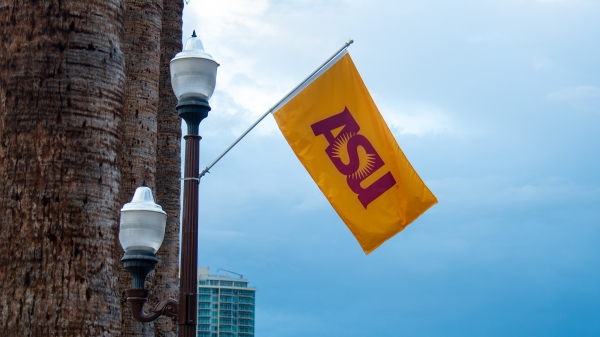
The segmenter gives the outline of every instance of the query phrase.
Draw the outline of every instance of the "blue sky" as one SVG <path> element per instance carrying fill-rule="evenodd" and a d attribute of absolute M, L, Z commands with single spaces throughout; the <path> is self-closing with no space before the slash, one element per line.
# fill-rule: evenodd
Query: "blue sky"
<path fill-rule="evenodd" d="M 201 168 L 205 167 L 242 132 L 351 37 L 356 42 L 348 49 L 365 83 L 405 154 L 440 202 L 404 230 L 367 257 L 296 158 L 270 115 L 202 179 L 200 193 L 199 265 L 231 270 L 243 274 L 257 289 L 256 337 L 344 336 L 600 336 L 600 177 L 600 2 L 583 0 L 409 1 L 370 0 L 294 1 L 242 0 L 219 1 L 191 0 L 184 10 L 184 40 L 195 29 L 208 52 L 221 64 L 208 118 L 201 123 Z"/>

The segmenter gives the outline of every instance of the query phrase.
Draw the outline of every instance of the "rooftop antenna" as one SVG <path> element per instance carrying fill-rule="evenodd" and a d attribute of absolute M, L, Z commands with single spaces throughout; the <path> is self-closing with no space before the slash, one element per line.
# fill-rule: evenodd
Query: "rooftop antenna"
<path fill-rule="evenodd" d="M 223 269 L 219 268 L 217 271 L 217 273 L 222 270 L 223 271 L 238 275 L 239 277 L 240 275 L 240 279 L 243 279 L 243 275 L 238 273 Z"/>

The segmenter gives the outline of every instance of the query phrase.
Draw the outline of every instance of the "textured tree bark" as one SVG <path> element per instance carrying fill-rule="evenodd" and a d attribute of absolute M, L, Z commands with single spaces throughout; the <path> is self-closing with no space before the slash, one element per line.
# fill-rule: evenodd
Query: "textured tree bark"
<path fill-rule="evenodd" d="M 120 173 L 116 163 L 121 142 L 118 127 L 121 118 L 124 82 L 124 61 L 121 49 L 124 4 L 122 0 L 80 1 L 41 0 L 26 3 L 0 0 L 0 226 L 0 328 L 3 336 L 118 336 L 120 332 L 120 307 L 116 273 L 123 267 L 114 261 L 115 237 L 119 206 L 118 201 Z"/>
<path fill-rule="evenodd" d="M 144 178 L 155 191 L 157 201 L 169 215 L 165 240 L 159 254 L 152 305 L 165 297 L 177 298 L 178 282 L 180 167 L 180 121 L 175 110 L 176 100 L 170 88 L 169 61 L 181 48 L 181 18 L 183 5 L 181 1 L 166 0 L 163 14 L 162 0 L 144 1 L 125 0 L 63 2 L 59 0 L 46 0 L 25 4 L 0 0 L 0 246 L 0 315 L 0 327 L 6 336 L 152 336 L 176 336 L 176 326 L 168 319 L 161 318 L 153 326 L 134 322 L 121 291 L 131 287 L 130 277 L 121 264 L 122 250 L 118 241 L 118 212 Z"/>
<path fill-rule="evenodd" d="M 157 162 L 156 195 L 157 201 L 168 214 L 165 237 L 158 255 L 159 262 L 155 269 L 154 290 L 155 298 L 160 299 L 169 297 L 177 299 L 179 290 L 178 281 L 179 272 L 178 263 L 179 252 L 181 167 L 181 121 L 176 110 L 177 100 L 171 88 L 170 73 L 170 60 L 182 49 L 181 36 L 183 0 L 163 0 L 159 92 Z M 177 332 L 177 325 L 170 319 L 160 319 L 155 322 L 154 328 L 156 337 L 175 337 Z"/>
<path fill-rule="evenodd" d="M 162 0 L 125 0 L 125 24 L 123 49 L 125 56 L 125 99 L 123 117 L 121 125 L 122 143 L 119 161 L 122 176 L 119 203 L 124 204 L 130 200 L 136 188 L 145 180 L 152 190 L 156 191 L 155 185 L 157 140 L 157 112 L 159 97 L 160 40 L 162 25 Z M 122 328 L 122 336 L 154 336 L 153 322 L 147 323 L 138 322 L 133 319 L 130 308 L 130 304 L 126 302 L 125 290 L 132 287 L 130 274 L 122 267 L 119 274 L 119 288 L 121 296 Z M 146 289 L 153 289 L 153 272 L 146 279 Z M 119 248 L 114 259 L 119 260 L 124 252 Z M 160 300 L 152 296 L 149 302 L 154 303 Z"/>

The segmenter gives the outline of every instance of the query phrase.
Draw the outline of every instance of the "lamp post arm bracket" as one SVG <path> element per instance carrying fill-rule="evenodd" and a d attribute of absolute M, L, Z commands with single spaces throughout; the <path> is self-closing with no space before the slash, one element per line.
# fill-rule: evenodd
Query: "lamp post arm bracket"
<path fill-rule="evenodd" d="M 161 300 L 152 310 L 150 314 L 146 314 L 143 308 L 151 292 L 146 289 L 126 289 L 127 300 L 131 305 L 132 314 L 133 318 L 140 322 L 151 322 L 164 315 L 165 316 L 170 317 L 175 321 L 177 320 L 178 310 L 178 302 L 175 300 L 170 298 Z"/>

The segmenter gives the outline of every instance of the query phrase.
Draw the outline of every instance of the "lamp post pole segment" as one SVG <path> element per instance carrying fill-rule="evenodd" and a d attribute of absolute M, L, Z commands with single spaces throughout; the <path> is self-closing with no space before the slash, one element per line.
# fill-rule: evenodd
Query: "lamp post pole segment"
<path fill-rule="evenodd" d="M 179 329 L 178 337 L 195 337 L 197 332 L 197 285 L 198 227 L 199 165 L 199 146 L 201 138 L 198 134 L 199 123 L 207 114 L 210 109 L 208 102 L 203 102 L 199 100 L 180 101 L 177 108 L 179 114 L 186 122 L 188 131 L 185 140 L 185 154 L 183 194 L 182 230 L 179 309 L 178 319 Z"/>

